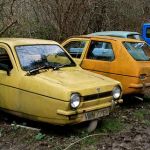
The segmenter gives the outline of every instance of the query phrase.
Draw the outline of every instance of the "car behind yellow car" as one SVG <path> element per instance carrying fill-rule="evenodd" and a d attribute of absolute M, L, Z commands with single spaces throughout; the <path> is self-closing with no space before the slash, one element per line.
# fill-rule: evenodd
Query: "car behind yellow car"
<path fill-rule="evenodd" d="M 0 41 L 0 105 L 1 109 L 13 114 L 23 117 L 38 121 L 61 125 L 72 124 L 80 123 L 81 122 L 94 120 L 104 116 L 109 115 L 111 108 L 113 108 L 116 103 L 122 102 L 121 98 L 122 92 L 121 86 L 119 82 L 103 76 L 99 75 L 83 70 L 78 66 L 75 63 L 67 52 L 57 43 L 53 41 L 33 39 L 9 38 L 1 38 Z"/>
<path fill-rule="evenodd" d="M 119 81 L 121 82 L 123 89 L 123 94 L 126 95 L 134 95 L 138 96 L 138 95 L 142 96 L 144 91 L 145 93 L 145 89 L 150 87 L 150 47 L 143 41 L 133 39 L 102 36 L 88 35 L 84 35 L 86 36 L 77 36 L 69 38 L 62 43 L 62 44 L 65 48 L 76 61 L 84 69 L 100 74 L 104 75 Z"/>

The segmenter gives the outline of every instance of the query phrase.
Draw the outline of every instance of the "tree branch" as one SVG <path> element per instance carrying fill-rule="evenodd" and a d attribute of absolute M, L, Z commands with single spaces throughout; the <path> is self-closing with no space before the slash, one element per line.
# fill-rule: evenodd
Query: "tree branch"
<path fill-rule="evenodd" d="M 4 28 L 0 31 L 0 36 L 1 36 L 10 28 L 15 24 L 17 23 L 17 20 L 16 20 L 14 21 L 13 21 L 10 23 Z"/>

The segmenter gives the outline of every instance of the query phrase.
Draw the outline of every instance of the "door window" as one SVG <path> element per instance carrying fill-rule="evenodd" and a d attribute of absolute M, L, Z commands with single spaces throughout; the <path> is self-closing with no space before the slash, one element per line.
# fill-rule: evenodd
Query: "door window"
<path fill-rule="evenodd" d="M 70 54 L 73 58 L 80 58 L 82 54 L 84 48 L 86 44 L 86 41 L 71 41 L 71 42 L 65 45 L 64 47 Z"/>
<path fill-rule="evenodd" d="M 112 50 L 112 44 L 108 42 L 96 41 L 92 41 L 90 45 L 89 50 L 87 56 L 88 59 L 101 60 L 106 61 L 110 61 L 114 60 L 115 56 L 114 58 L 113 48 Z"/>
<path fill-rule="evenodd" d="M 1 67 L 4 66 L 8 67 L 10 69 L 10 71 L 13 67 L 8 54 L 6 50 L 5 49 L 0 47 L 0 67 L 0 71 L 2 68 Z"/>

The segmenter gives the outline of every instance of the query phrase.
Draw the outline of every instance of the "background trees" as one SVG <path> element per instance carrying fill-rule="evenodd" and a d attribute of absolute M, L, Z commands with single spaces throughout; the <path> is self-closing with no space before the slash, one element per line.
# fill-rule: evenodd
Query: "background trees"
<path fill-rule="evenodd" d="M 69 36 L 74 35 L 83 34 L 87 34 L 93 32 L 107 30 L 121 30 L 136 31 L 140 32 L 141 27 L 142 23 L 146 22 L 150 22 L 149 17 L 150 9 L 149 0 L 135 0 L 133 1 L 129 0 L 123 1 L 125 0 L 0 0 L 0 36 L 7 37 L 30 37 L 50 39 L 60 41 Z"/>

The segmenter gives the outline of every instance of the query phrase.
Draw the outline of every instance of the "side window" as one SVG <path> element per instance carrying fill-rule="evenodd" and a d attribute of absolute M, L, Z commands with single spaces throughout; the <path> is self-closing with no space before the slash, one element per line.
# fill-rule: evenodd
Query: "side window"
<path fill-rule="evenodd" d="M 111 43 L 107 42 L 96 41 L 92 41 L 90 45 L 89 50 L 87 56 L 88 59 L 101 60 L 106 61 L 110 61 L 114 60 L 115 57 L 113 52 L 112 45 Z"/>
<path fill-rule="evenodd" d="M 149 38 L 150 38 L 150 28 L 147 28 L 146 31 L 146 37 Z"/>
<path fill-rule="evenodd" d="M 13 67 L 11 61 L 7 52 L 5 49 L 0 47 L 0 69 L 1 71 L 1 66 L 9 66 L 7 67 L 11 70 Z"/>
<path fill-rule="evenodd" d="M 86 41 L 71 41 L 71 42 L 65 45 L 64 47 L 70 54 L 73 58 L 80 58 L 82 54 L 84 48 L 86 44 Z"/>

